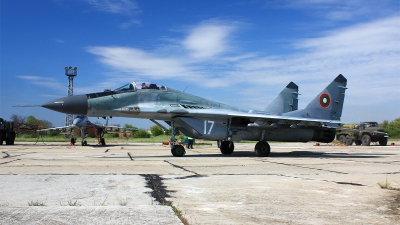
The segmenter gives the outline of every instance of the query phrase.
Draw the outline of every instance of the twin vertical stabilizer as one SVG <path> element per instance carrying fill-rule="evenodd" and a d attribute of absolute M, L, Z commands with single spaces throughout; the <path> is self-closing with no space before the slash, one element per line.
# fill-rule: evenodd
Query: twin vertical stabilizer
<path fill-rule="evenodd" d="M 279 93 L 279 95 L 262 111 L 271 112 L 280 115 L 283 113 L 290 112 L 298 109 L 298 87 L 295 83 L 291 82 Z"/>
<path fill-rule="evenodd" d="M 283 114 L 289 116 L 300 117 L 321 119 L 336 120 L 340 120 L 342 113 L 346 87 L 347 83 L 347 79 L 343 75 L 339 74 L 331 83 L 310 102 L 304 109 Z"/>

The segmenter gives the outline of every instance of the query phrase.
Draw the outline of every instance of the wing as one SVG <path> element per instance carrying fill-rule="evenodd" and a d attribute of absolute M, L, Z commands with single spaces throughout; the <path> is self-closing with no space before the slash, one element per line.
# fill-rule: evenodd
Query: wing
<path fill-rule="evenodd" d="M 73 126 L 64 126 L 60 127 L 56 127 L 43 129 L 37 130 L 37 132 L 48 131 L 61 131 L 62 134 L 68 134 L 72 132 L 75 127 Z"/>
<path fill-rule="evenodd" d="M 108 126 L 93 124 L 93 126 L 88 125 L 88 126 L 85 127 L 88 129 L 93 128 L 94 125 L 97 129 L 104 129 L 104 132 L 107 133 L 120 133 L 128 131 L 132 131 L 139 130 L 136 128 L 126 128 L 115 126 Z"/>
<path fill-rule="evenodd" d="M 253 124 L 249 123 L 249 126 L 260 126 L 265 125 L 266 127 L 270 126 L 274 124 L 284 124 L 298 126 L 311 126 L 339 128 L 339 126 L 332 126 L 332 124 L 341 124 L 342 122 L 338 120 L 317 119 L 313 118 L 300 117 L 282 116 L 264 115 L 260 114 L 242 113 L 231 113 L 227 115 L 233 118 L 245 118 L 249 119 L 249 122 L 253 122 Z"/>

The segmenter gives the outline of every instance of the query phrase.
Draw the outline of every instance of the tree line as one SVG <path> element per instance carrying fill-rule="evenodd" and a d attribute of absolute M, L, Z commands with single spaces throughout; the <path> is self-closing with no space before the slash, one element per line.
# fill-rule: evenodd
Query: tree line
<path fill-rule="evenodd" d="M 41 120 L 36 118 L 32 115 L 25 117 L 19 115 L 13 114 L 11 117 L 11 121 L 13 121 L 16 126 L 23 125 L 35 126 L 42 128 L 49 128 L 53 126 L 52 123 L 47 120 Z M 384 120 L 381 124 L 380 122 L 380 127 L 384 129 L 388 133 L 390 138 L 400 138 L 400 117 L 392 121 Z M 164 131 L 159 125 L 155 125 L 150 127 L 150 133 L 146 131 L 146 130 L 142 129 L 138 131 L 134 132 L 134 136 L 141 137 L 150 137 L 150 135 L 157 136 L 165 134 L 170 135 L 172 130 Z M 125 128 L 133 128 L 135 127 L 129 124 L 125 124 Z"/>
<path fill-rule="evenodd" d="M 26 125 L 39 127 L 44 128 L 49 128 L 53 126 L 51 122 L 47 120 L 41 120 L 36 118 L 32 115 L 26 117 L 14 114 L 11 117 L 11 121 L 13 121 L 15 125 L 15 126 Z"/>
<path fill-rule="evenodd" d="M 390 122 L 388 120 L 384 120 L 380 125 L 380 127 L 384 129 L 389 135 L 389 137 L 394 138 L 400 138 L 400 117 Z"/>

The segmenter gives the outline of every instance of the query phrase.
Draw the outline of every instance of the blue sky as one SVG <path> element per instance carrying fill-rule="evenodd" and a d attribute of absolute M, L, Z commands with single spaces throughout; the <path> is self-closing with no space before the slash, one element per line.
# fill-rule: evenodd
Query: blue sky
<path fill-rule="evenodd" d="M 41 104 L 67 95 L 68 81 L 63 68 L 67 66 L 78 67 L 78 74 L 74 81 L 74 95 L 113 89 L 132 81 L 149 81 L 182 90 L 188 86 L 186 92 L 245 109 L 262 110 L 291 80 L 298 85 L 300 91 L 299 108 L 303 108 L 329 83 L 340 73 L 348 79 L 348 88 L 342 117 L 342 121 L 390 121 L 400 116 L 400 4 L 398 0 L 388 1 L 337 1 L 333 0 L 263 1 L 205 1 L 104 0 L 5 0 L 1 3 L 1 32 L 0 117 L 8 119 L 14 114 L 25 116 L 32 115 L 39 119 L 47 119 L 55 126 L 62 126 L 65 122 L 65 115 L 42 108 L 16 108 L 11 106 L 23 104 Z M 128 123 L 144 129 L 154 124 L 146 120 L 123 118 L 113 118 L 109 122 L 123 125 Z M 104 122 L 104 119 L 91 118 L 92 121 Z"/>

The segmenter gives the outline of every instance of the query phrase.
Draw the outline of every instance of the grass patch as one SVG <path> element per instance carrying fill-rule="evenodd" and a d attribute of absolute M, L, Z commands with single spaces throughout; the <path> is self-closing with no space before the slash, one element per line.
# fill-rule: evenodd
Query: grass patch
<path fill-rule="evenodd" d="M 0 207 L 6 207 L 11 205 L 7 202 L 3 202 L 5 203 L 0 203 Z"/>
<path fill-rule="evenodd" d="M 34 201 L 32 200 L 28 202 L 28 206 L 45 206 L 45 203 L 43 202 L 39 202 L 38 200 Z"/>
<path fill-rule="evenodd" d="M 127 206 L 127 205 L 130 200 L 130 198 L 126 198 L 124 199 L 120 199 L 118 200 L 118 204 L 121 206 Z"/>
<path fill-rule="evenodd" d="M 169 201 L 165 201 L 165 202 L 160 203 L 160 205 L 167 206 L 171 207 L 177 217 L 181 220 L 184 225 L 189 225 L 189 223 L 182 213 L 182 211 L 180 210 L 170 202 Z"/>
<path fill-rule="evenodd" d="M 77 200 L 70 200 L 72 199 L 68 200 L 68 205 L 71 206 L 81 206 L 81 204 L 77 202 L 79 201 Z"/>
<path fill-rule="evenodd" d="M 379 186 L 383 189 L 391 190 L 395 190 L 400 191 L 400 188 L 396 188 L 392 187 L 390 183 L 387 178 L 386 176 L 386 181 L 383 183 L 378 183 Z M 400 198 L 400 195 L 397 197 Z"/>

